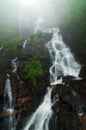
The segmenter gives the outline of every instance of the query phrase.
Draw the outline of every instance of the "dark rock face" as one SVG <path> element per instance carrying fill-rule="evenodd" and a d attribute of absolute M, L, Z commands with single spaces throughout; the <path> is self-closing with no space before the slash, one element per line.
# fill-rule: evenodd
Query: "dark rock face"
<path fill-rule="evenodd" d="M 53 110 L 57 115 L 58 118 L 58 112 L 59 114 L 60 120 L 59 118 L 61 125 L 60 123 L 61 128 L 59 129 L 66 130 L 77 130 L 82 129 L 82 125 L 85 120 L 80 119 L 81 116 L 83 119 L 86 114 L 86 78 L 75 79 L 77 78 L 70 76 L 69 76 L 65 76 L 67 77 L 63 77 L 63 84 L 60 84 L 53 88 L 52 95 L 52 102 L 53 100 L 53 99 L 58 92 L 59 96 L 59 100 L 56 100 L 55 104 L 54 102 L 52 108 Z"/>
<path fill-rule="evenodd" d="M 48 71 L 51 65 L 51 64 L 48 52 L 44 44 L 52 38 L 47 34 L 47 37 L 36 44 L 33 44 L 31 39 L 31 44 L 30 44 L 24 49 L 22 49 L 22 43 L 18 46 L 17 50 L 13 52 L 0 52 L 0 100 L 0 111 L 3 112 L 4 98 L 4 89 L 6 78 L 7 78 L 6 75 L 8 72 L 10 75 L 13 96 L 15 100 L 15 106 L 14 108 L 20 112 L 16 115 L 16 119 L 18 119 L 19 121 L 18 120 L 17 130 L 21 130 L 27 118 L 27 115 L 29 115 L 34 112 L 42 100 L 46 90 L 46 88 L 49 84 L 49 73 Z M 79 130 L 80 128 L 80 122 L 79 118 L 75 119 L 70 115 L 72 115 L 80 113 L 84 108 L 84 114 L 86 111 L 86 77 L 86 67 L 84 66 L 83 66 L 80 72 L 80 75 L 78 75 L 82 78 L 80 80 L 74 78 L 76 77 L 70 76 L 63 77 L 63 84 L 58 85 L 53 89 L 51 98 L 53 103 L 54 98 L 57 94 L 58 92 L 59 96 L 59 101 L 55 99 L 57 101 L 53 104 L 52 108 L 54 112 L 54 114 L 51 120 L 52 124 L 50 123 L 50 130 Z M 42 76 L 38 77 L 38 84 L 35 86 L 33 85 L 29 79 L 25 79 L 24 74 L 23 68 L 28 62 L 28 58 L 33 58 L 34 56 L 38 57 L 38 58 L 42 64 L 42 67 L 44 71 L 44 73 Z M 12 74 L 12 68 L 11 61 L 16 57 L 18 57 L 18 60 L 17 65 L 18 69 L 17 73 Z M 84 64 L 86 60 L 82 59 L 82 61 L 79 57 L 79 61 L 83 64 Z M 78 51 L 77 49 L 76 55 L 80 53 Z M 21 116 L 19 120 L 18 118 L 20 117 L 19 116 L 21 112 Z M 69 46 L 72 46 L 72 42 L 71 40 L 71 45 Z M 0 121 L 1 124 L 3 122 L 1 121 Z M 70 40 L 70 36 L 67 37 L 68 38 L 69 37 Z M 56 126 L 54 125 L 56 122 Z M 74 47 L 77 46 L 76 44 Z M 19 75 L 19 79 L 18 77 Z"/>
<path fill-rule="evenodd" d="M 86 104 L 86 96 L 85 98 L 86 94 L 86 90 L 85 92 L 86 86 L 86 78 L 82 79 L 74 79 L 74 77 L 69 77 L 71 76 L 67 77 L 69 76 L 65 77 L 63 77 L 63 84 L 61 85 L 57 85 L 56 90 L 57 88 L 57 93 L 58 91 L 59 95 L 63 100 L 64 101 L 71 105 L 75 104 L 79 105 L 77 104 Z"/>
<path fill-rule="evenodd" d="M 0 88 L 0 114 L 1 112 L 4 116 L 3 110 L 4 106 L 4 94 L 5 82 L 7 78 L 6 73 L 10 74 L 11 86 L 13 97 L 15 103 L 14 108 L 17 112 L 16 116 L 16 120 L 18 120 L 18 124 L 16 129 L 21 130 L 23 127 L 24 123 L 27 118 L 27 116 L 34 112 L 36 110 L 43 98 L 47 87 L 49 84 L 49 73 L 48 71 L 51 63 L 50 62 L 49 55 L 46 47 L 45 46 L 45 45 L 51 38 L 52 37 L 47 34 L 47 37 L 43 37 L 44 41 L 42 39 L 40 42 L 36 42 L 34 45 L 30 39 L 30 45 L 29 43 L 25 49 L 22 48 L 22 43 L 18 46 L 16 51 L 8 52 L 0 51 Z M 29 64 L 28 63 L 28 58 L 32 58 L 35 56 L 38 58 L 42 65 L 42 67 L 44 71 L 43 75 L 39 77 L 37 77 L 38 82 L 36 86 L 34 86 L 32 82 L 28 79 L 25 79 L 25 75 L 23 70 L 25 65 Z M 14 58 L 18 57 L 17 64 L 18 69 L 16 73 L 12 73 L 13 68 L 12 67 L 12 63 L 11 63 Z M 4 118 L 0 118 L 0 122 L 1 130 L 3 130 L 3 126 L 5 117 Z M 20 116 L 21 114 L 21 118 Z M 3 121 L 1 121 L 2 119 Z"/>
<path fill-rule="evenodd" d="M 86 76 L 86 66 L 84 65 L 83 65 L 80 71 L 79 77 L 80 76 L 81 78 L 85 78 Z"/>
<path fill-rule="evenodd" d="M 86 46 L 83 42 L 82 44 L 82 41 L 79 40 L 77 36 L 76 38 L 75 35 L 73 31 L 68 28 L 62 28 L 61 26 L 61 31 L 64 41 L 67 45 L 68 46 L 69 46 L 75 57 L 81 65 L 82 65 L 86 64 Z"/>

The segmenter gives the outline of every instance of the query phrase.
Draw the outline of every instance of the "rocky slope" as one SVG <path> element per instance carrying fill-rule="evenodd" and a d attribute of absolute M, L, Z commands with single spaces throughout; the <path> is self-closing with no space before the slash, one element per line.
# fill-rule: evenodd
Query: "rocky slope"
<path fill-rule="evenodd" d="M 47 49 L 44 44 L 48 42 L 47 41 L 51 40 L 51 35 L 53 34 L 42 34 L 35 37 L 35 35 L 31 36 L 27 43 L 26 48 L 23 49 L 23 43 L 21 43 L 17 46 L 17 50 L 13 51 L 7 52 L 3 50 L 0 51 L 0 100 L 0 113 L 4 112 L 3 111 L 4 101 L 4 94 L 5 82 L 7 77 L 6 74 L 10 74 L 10 78 L 11 82 L 13 96 L 15 100 L 15 109 L 14 114 L 16 115 L 16 119 L 18 120 L 17 128 L 15 129 L 21 130 L 22 126 L 23 127 L 28 115 L 34 112 L 39 105 L 43 99 L 47 86 L 49 86 L 49 69 L 51 65 L 51 63 Z M 70 130 L 79 130 L 80 124 L 79 116 L 75 118 L 74 115 L 79 115 L 79 113 L 83 111 L 83 115 L 84 114 L 86 113 L 86 90 L 85 92 L 86 86 L 86 69 L 85 65 L 83 65 L 80 74 L 80 79 L 75 79 L 75 77 L 68 76 L 64 77 L 63 78 L 63 83 L 54 88 L 52 92 L 52 101 L 56 94 L 59 93 L 60 99 L 60 101 L 55 103 L 52 107 L 52 108 L 55 113 L 51 120 L 51 121 L 55 122 L 56 117 L 58 117 L 57 125 L 59 129 Z M 44 72 L 42 76 L 38 77 L 38 83 L 35 85 L 28 79 L 25 78 L 24 66 L 28 64 L 28 58 L 32 58 L 35 56 L 38 58 L 42 65 Z M 17 65 L 17 72 L 13 73 L 12 60 L 17 57 L 18 58 L 16 63 Z M 80 55 L 80 58 L 78 58 L 81 64 L 85 64 L 85 62 L 82 56 L 84 55 Z M 4 119 L 2 118 L 8 115 L 7 114 L 9 115 L 9 113 L 2 113 L 0 119 Z M 56 130 L 55 126 L 53 124 L 49 127 Z M 3 120 L 0 120 L 0 125 L 2 124 Z M 77 54 L 78 50 L 77 52 L 75 48 L 75 51 Z M 77 126 L 77 123 L 79 123 L 79 126 Z M 72 120 L 72 125 L 71 123 Z M 70 128 L 71 125 L 71 129 Z"/>

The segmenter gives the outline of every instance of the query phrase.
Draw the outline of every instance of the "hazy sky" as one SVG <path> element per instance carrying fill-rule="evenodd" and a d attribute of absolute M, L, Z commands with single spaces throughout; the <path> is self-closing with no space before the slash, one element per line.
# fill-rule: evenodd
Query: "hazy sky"
<path fill-rule="evenodd" d="M 48 25 L 50 24 L 51 25 L 55 23 L 56 17 L 60 18 L 59 17 L 62 6 L 62 2 L 61 1 L 65 2 L 64 1 L 66 0 L 0 0 L 0 22 L 4 22 L 8 24 L 13 23 L 19 24 L 25 26 L 31 26 L 31 24 L 35 26 L 37 23 L 37 21 L 41 19 L 41 21 L 47 24 Z M 55 8 L 57 8 L 57 13 L 54 12 L 55 10 L 53 6 L 56 3 Z"/>

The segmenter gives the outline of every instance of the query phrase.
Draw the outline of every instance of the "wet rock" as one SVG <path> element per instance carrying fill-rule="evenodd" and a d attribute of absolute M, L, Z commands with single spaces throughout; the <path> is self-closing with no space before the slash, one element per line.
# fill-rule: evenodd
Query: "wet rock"
<path fill-rule="evenodd" d="M 63 27 L 61 27 L 61 33 L 65 42 L 71 49 L 71 50 L 73 53 L 75 57 L 78 61 L 80 64 L 86 64 L 86 45 L 84 44 L 82 44 L 82 39 L 81 42 L 79 38 L 78 40 L 79 37 L 76 37 L 74 31 L 69 28 Z"/>
<path fill-rule="evenodd" d="M 74 77 L 68 77 L 68 80 L 66 76 L 66 80 L 64 76 L 65 82 L 63 82 L 63 85 L 57 85 L 57 89 L 60 96 L 63 100 L 64 101 L 68 102 L 67 103 L 72 105 L 73 104 L 78 104 L 76 105 L 81 104 L 86 104 L 86 78 L 82 79 L 74 79 Z"/>
<path fill-rule="evenodd" d="M 81 78 L 85 78 L 86 76 L 86 65 L 83 65 L 80 71 L 79 77 L 80 76 Z"/>
<path fill-rule="evenodd" d="M 80 95 L 82 94 L 75 92 L 77 91 L 71 90 L 71 94 L 70 92 L 69 94 L 64 96 L 63 99 L 65 101 L 69 104 L 74 105 L 72 104 L 76 104 L 77 105 L 86 103 L 86 99 L 82 96 L 84 95 Z"/>
<path fill-rule="evenodd" d="M 75 77 L 74 76 L 66 75 L 68 76 L 64 76 L 62 80 L 62 83 L 66 85 L 70 83 L 71 81 L 75 79 Z"/>
<path fill-rule="evenodd" d="M 59 101 L 55 100 L 55 104 L 54 102 L 52 107 L 53 111 L 57 114 L 58 113 L 60 113 L 60 116 L 62 116 L 62 113 L 66 113 L 66 114 L 70 115 L 71 112 L 72 115 L 75 114 L 77 115 L 84 114 L 86 113 L 86 78 L 80 79 L 76 79 L 75 77 L 69 76 L 65 76 L 67 77 L 63 77 L 63 83 L 58 85 L 57 86 L 53 88 L 51 97 L 53 102 L 53 99 L 57 93 L 59 96 L 59 100 L 57 100 Z M 69 108 L 68 109 L 68 110 L 65 109 Z M 65 117 L 64 115 L 63 118 Z"/>

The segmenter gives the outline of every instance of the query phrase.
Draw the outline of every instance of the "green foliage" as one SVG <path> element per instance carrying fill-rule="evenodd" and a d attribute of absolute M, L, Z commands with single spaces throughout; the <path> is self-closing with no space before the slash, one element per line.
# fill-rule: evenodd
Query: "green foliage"
<path fill-rule="evenodd" d="M 18 37 L 17 37 L 13 38 L 13 39 L 9 41 L 4 44 L 5 45 L 4 50 L 7 51 L 13 51 L 17 49 L 17 47 L 18 43 L 22 42 L 22 38 Z"/>
<path fill-rule="evenodd" d="M 37 77 L 43 74 L 43 70 L 40 62 L 35 56 L 34 58 L 30 58 L 29 60 L 29 64 L 24 67 L 25 75 L 26 73 L 25 78 L 29 78 L 34 85 L 36 85 L 37 81 Z"/>
<path fill-rule="evenodd" d="M 22 42 L 23 39 L 19 36 L 18 31 L 16 28 L 12 27 L 4 26 L 0 26 L 0 46 L 4 45 L 4 50 L 7 51 L 13 51 L 17 49 L 17 44 Z"/>
<path fill-rule="evenodd" d="M 66 16 L 65 17 L 65 18 L 62 22 L 62 26 L 63 26 L 69 29 L 79 41 L 86 44 L 86 36 L 85 38 L 86 30 L 86 0 L 81 0 L 83 1 L 79 0 L 70 0 L 69 4 L 67 6 L 67 11 L 68 11 Z"/>

